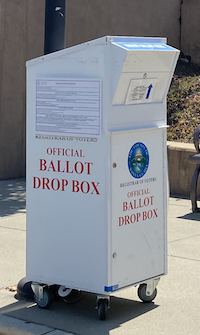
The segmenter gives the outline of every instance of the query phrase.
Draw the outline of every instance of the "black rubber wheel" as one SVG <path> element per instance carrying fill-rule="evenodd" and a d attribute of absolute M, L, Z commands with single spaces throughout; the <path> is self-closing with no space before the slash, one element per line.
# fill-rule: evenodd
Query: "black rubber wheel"
<path fill-rule="evenodd" d="M 82 292 L 78 290 L 75 290 L 73 289 L 70 294 L 65 297 L 62 297 L 63 301 L 68 304 L 75 303 L 80 300 Z"/>
<path fill-rule="evenodd" d="M 107 311 L 108 307 L 108 304 L 107 299 L 99 299 L 98 302 L 98 311 L 99 319 L 101 320 L 105 320 L 106 318 Z"/>
<path fill-rule="evenodd" d="M 147 285 L 145 284 L 141 284 L 138 289 L 138 296 L 142 301 L 146 303 L 148 302 L 152 302 L 155 298 L 157 294 L 157 290 L 155 287 L 155 290 L 153 292 L 150 296 L 146 295 L 146 293 Z"/>
<path fill-rule="evenodd" d="M 35 300 L 38 306 L 39 307 L 43 309 L 46 309 L 50 307 L 53 302 L 53 295 L 51 291 L 48 287 L 45 287 L 43 290 L 43 296 L 42 300 L 38 300 L 40 299 L 35 295 Z"/>

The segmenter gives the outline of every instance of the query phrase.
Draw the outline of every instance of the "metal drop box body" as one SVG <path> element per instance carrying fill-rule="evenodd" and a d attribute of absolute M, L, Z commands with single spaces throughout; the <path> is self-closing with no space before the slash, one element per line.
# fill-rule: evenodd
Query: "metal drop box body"
<path fill-rule="evenodd" d="M 157 278 L 167 273 L 167 208 L 168 194 L 166 136 L 166 97 L 180 51 L 167 45 L 164 38 L 107 37 L 102 38 L 31 60 L 27 62 L 27 254 L 27 276 L 32 282 L 63 285 L 70 288 L 107 295 L 116 290 Z"/>

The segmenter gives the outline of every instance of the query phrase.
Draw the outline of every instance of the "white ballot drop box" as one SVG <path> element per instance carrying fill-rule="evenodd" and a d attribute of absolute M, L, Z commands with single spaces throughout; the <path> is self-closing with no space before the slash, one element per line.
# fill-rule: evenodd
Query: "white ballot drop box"
<path fill-rule="evenodd" d="M 27 278 L 31 281 L 38 307 L 46 308 L 52 303 L 51 285 L 57 285 L 60 296 L 65 298 L 73 292 L 85 291 L 97 294 L 97 302 L 100 319 L 105 319 L 111 293 L 130 285 L 139 286 L 138 295 L 144 301 L 151 301 L 155 298 L 158 279 L 167 272 L 167 209 L 168 193 L 166 135 L 166 98 L 178 57 L 179 51 L 167 45 L 165 38 L 112 37 L 108 36 L 37 58 L 27 62 L 27 266 Z"/>

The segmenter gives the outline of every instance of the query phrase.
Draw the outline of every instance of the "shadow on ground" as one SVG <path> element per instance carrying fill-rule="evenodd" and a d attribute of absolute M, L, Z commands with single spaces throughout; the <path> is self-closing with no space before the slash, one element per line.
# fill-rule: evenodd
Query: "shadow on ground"
<path fill-rule="evenodd" d="M 0 217 L 2 217 L 18 213 L 25 213 L 26 207 L 26 187 L 25 178 L 17 178 L 19 179 L 14 179 L 10 180 L 0 181 Z"/>
<path fill-rule="evenodd" d="M 31 322 L 68 332 L 76 333 L 82 335 L 109 335 L 110 331 L 119 327 L 123 324 L 140 316 L 160 306 L 153 303 L 144 303 L 132 300 L 115 297 L 111 297 L 111 307 L 107 314 L 107 318 L 104 322 L 99 320 L 97 311 L 95 310 L 96 302 L 96 295 L 89 293 L 83 293 L 81 298 L 76 304 L 67 304 L 61 300 L 56 300 L 49 309 L 41 309 L 33 302 L 27 302 L 22 300 L 7 306 L 0 309 L 0 314 L 6 315 L 12 317 L 23 320 L 27 322 Z"/>
<path fill-rule="evenodd" d="M 183 219 L 195 221 L 200 221 L 200 212 L 196 213 L 189 213 L 185 215 L 178 217 L 179 219 Z"/>

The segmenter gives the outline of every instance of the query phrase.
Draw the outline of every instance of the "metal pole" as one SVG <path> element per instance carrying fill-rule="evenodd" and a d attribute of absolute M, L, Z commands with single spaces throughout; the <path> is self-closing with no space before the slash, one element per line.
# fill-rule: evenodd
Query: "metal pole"
<path fill-rule="evenodd" d="M 46 0 L 45 15 L 45 37 L 44 50 L 44 54 L 46 54 L 63 49 L 66 45 L 65 44 L 65 13 L 66 1 L 64 0 Z"/>

